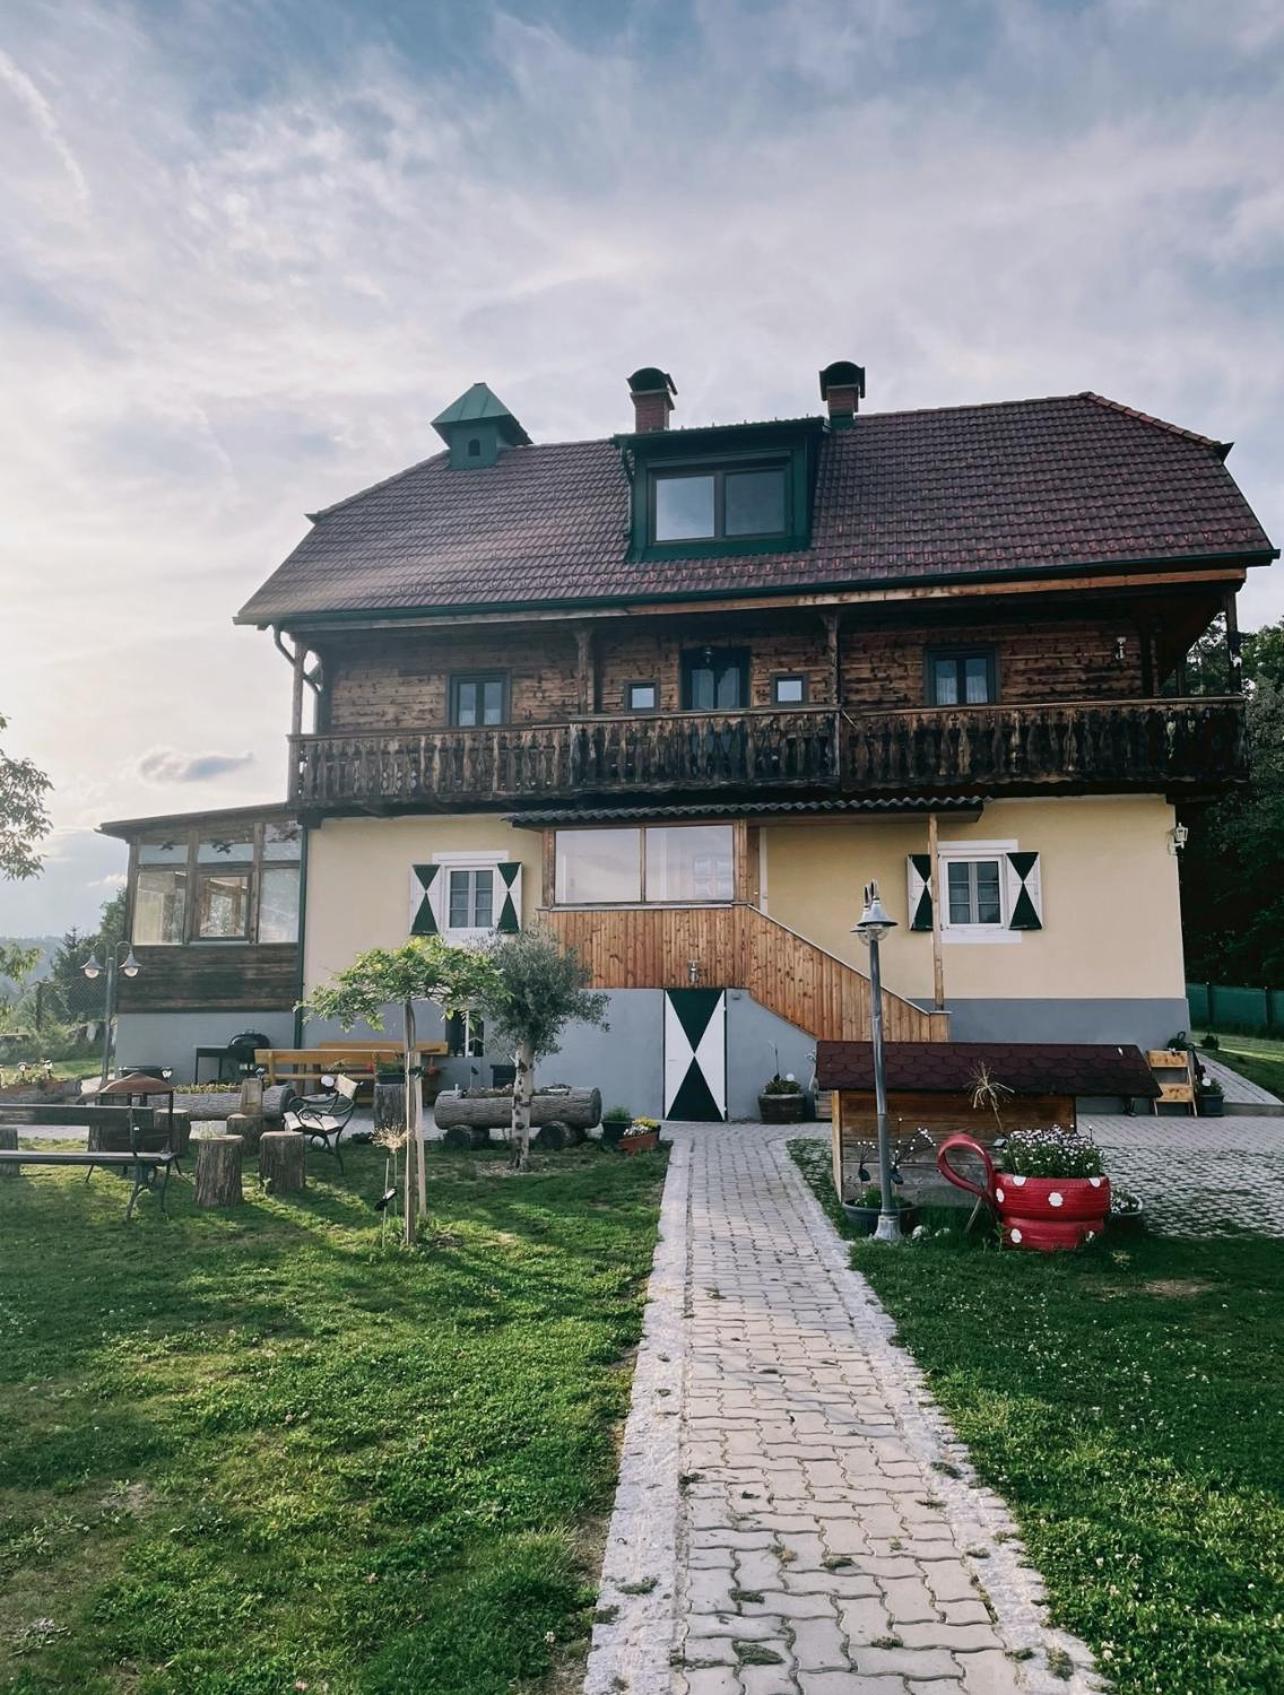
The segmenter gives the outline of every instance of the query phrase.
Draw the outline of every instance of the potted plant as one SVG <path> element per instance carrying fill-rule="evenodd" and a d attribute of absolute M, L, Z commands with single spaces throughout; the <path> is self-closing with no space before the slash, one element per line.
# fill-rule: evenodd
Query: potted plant
<path fill-rule="evenodd" d="M 1144 1228 L 1145 1221 L 1143 1204 L 1140 1198 L 1130 1190 L 1120 1185 L 1114 1185 L 1112 1189 L 1108 1222 L 1112 1232 L 1121 1231 L 1137 1232 Z"/>
<path fill-rule="evenodd" d="M 1197 1088 L 1197 1110 L 1199 1116 L 1210 1117 L 1214 1116 L 1219 1117 L 1224 1116 L 1225 1103 L 1223 1086 L 1217 1079 L 1205 1078 L 1200 1081 Z"/>
<path fill-rule="evenodd" d="M 876 1184 L 871 1184 L 858 1191 L 854 1200 L 842 1202 L 842 1210 L 847 1220 L 860 1235 L 869 1236 L 874 1234 L 882 1206 L 881 1188 Z M 906 1233 L 913 1228 L 917 1218 L 917 1209 L 911 1202 L 895 1194 L 892 1199 L 901 1221 L 902 1231 Z"/>
<path fill-rule="evenodd" d="M 953 1135 L 942 1144 L 937 1157 L 938 1170 L 952 1183 L 982 1197 L 996 1211 L 1004 1244 L 1044 1252 L 1076 1247 L 1102 1233 L 1110 1205 L 1111 1187 L 1102 1170 L 1100 1149 L 1086 1138 L 1056 1127 L 1016 1131 L 1008 1136 L 999 1154 L 1003 1168 L 997 1170 L 988 1150 L 968 1135 Z M 948 1155 L 962 1150 L 983 1164 L 984 1188 L 956 1171 Z"/>
<path fill-rule="evenodd" d="M 659 1146 L 660 1121 L 646 1117 L 637 1117 L 619 1138 L 617 1145 L 620 1152 L 629 1155 L 652 1150 Z"/>
<path fill-rule="evenodd" d="M 784 1123 L 801 1121 L 804 1115 L 805 1099 L 801 1084 L 790 1074 L 783 1077 L 777 1072 L 765 1085 L 758 1098 L 760 1117 L 765 1123 Z"/>
<path fill-rule="evenodd" d="M 601 1125 L 603 1145 L 613 1149 L 617 1149 L 620 1141 L 633 1122 L 632 1110 L 623 1105 L 615 1105 L 602 1115 Z"/>

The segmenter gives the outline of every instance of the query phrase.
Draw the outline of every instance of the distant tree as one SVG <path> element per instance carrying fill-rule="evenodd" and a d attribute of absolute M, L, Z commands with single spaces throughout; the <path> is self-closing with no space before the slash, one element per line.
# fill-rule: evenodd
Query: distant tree
<path fill-rule="evenodd" d="M 83 966 L 90 953 L 95 954 L 100 961 L 125 938 L 126 894 L 123 888 L 102 904 L 97 930 L 86 935 L 74 927 L 66 932 L 50 963 L 50 981 L 58 1013 L 65 1021 L 76 1024 L 100 1019 L 103 1009 L 103 987 L 101 982 L 92 982 L 84 976 Z"/>
<path fill-rule="evenodd" d="M 0 977 L 9 979 L 13 983 L 15 1000 L 21 995 L 25 980 L 35 968 L 41 956 L 41 949 L 39 945 L 24 947 L 18 942 L 0 942 Z"/>
<path fill-rule="evenodd" d="M 591 978 L 578 954 L 545 932 L 534 928 L 496 941 L 488 951 L 495 978 L 480 1005 L 487 1024 L 488 1039 L 513 1052 L 516 1073 L 513 1094 L 510 1141 L 514 1166 L 523 1172 L 528 1169 L 535 1061 L 558 1050 L 558 1037 L 569 1022 L 604 1026 L 608 997 L 587 987 Z"/>
<path fill-rule="evenodd" d="M 301 1007 L 312 1015 L 337 1021 L 345 1030 L 362 1021 L 379 1030 L 384 1008 L 390 1004 L 400 1007 L 403 1026 L 403 1070 L 406 1110 L 406 1153 L 404 1171 L 404 1239 L 409 1246 L 414 1240 L 415 1198 L 412 1170 L 417 1173 L 418 1212 L 427 1210 L 426 1164 L 422 1128 L 415 1003 L 426 1000 L 439 1006 L 445 1015 L 482 1003 L 493 990 L 493 969 L 484 952 L 450 945 L 439 937 L 416 937 L 395 950 L 373 949 L 357 957 L 351 965 L 311 992 Z"/>
<path fill-rule="evenodd" d="M 0 749 L 0 875 L 9 880 L 25 879 L 38 875 L 43 860 L 36 848 L 52 827 L 44 802 L 52 786 L 50 780 L 31 760 L 14 758 Z M 7 719 L 0 713 L 0 733 L 9 727 Z"/>
<path fill-rule="evenodd" d="M 1247 787 L 1189 815 L 1190 839 L 1182 857 L 1183 923 L 1188 975 L 1198 980 L 1284 987 L 1284 620 L 1243 637 L 1242 648 L 1251 777 Z"/>

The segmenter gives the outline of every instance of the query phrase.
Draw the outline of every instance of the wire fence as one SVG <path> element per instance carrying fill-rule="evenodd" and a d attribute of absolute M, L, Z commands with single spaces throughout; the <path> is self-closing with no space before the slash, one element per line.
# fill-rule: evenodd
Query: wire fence
<path fill-rule="evenodd" d="M 1206 983 L 1187 983 L 1186 992 L 1192 1031 L 1211 1029 L 1266 1035 L 1284 1035 L 1284 989 L 1257 988 Z"/>

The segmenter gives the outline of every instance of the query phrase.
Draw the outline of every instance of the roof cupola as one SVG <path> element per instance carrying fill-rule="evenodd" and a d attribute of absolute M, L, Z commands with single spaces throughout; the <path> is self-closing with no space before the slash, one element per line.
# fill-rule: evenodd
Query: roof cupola
<path fill-rule="evenodd" d="M 477 382 L 433 420 L 433 425 L 449 447 L 451 468 L 457 470 L 480 469 L 494 465 L 504 448 L 531 445 L 530 438 L 518 421 L 484 382 Z"/>

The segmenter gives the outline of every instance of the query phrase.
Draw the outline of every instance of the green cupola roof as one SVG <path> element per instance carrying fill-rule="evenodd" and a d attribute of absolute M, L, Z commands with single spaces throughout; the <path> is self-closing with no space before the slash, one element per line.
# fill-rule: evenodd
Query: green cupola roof
<path fill-rule="evenodd" d="M 484 382 L 476 382 L 433 420 L 433 425 L 450 448 L 452 467 L 460 469 L 478 469 L 494 464 L 503 447 L 531 445 L 529 436 L 516 418 Z"/>

